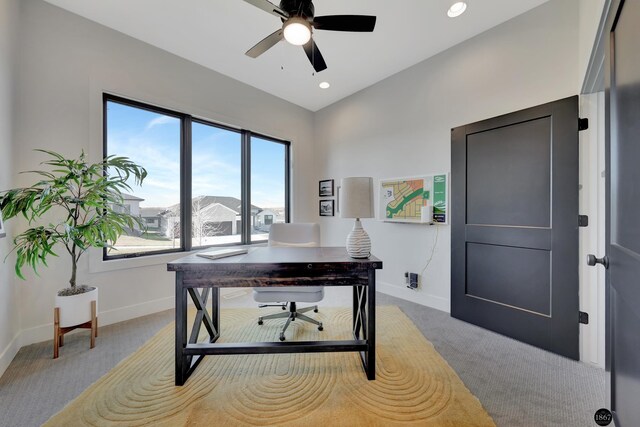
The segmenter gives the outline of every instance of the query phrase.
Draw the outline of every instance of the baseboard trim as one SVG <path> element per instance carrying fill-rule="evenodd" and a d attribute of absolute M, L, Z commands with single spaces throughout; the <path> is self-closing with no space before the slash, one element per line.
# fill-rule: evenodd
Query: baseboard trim
<path fill-rule="evenodd" d="M 391 283 L 382 282 L 378 281 L 376 284 L 378 291 L 401 299 L 409 301 L 432 308 L 448 313 L 450 313 L 450 303 L 449 299 L 425 293 L 418 290 L 413 290 L 390 284 Z M 416 295 L 417 292 L 420 295 Z"/>
<path fill-rule="evenodd" d="M 123 307 L 98 313 L 99 322 L 99 326 L 104 326 L 128 320 L 173 308 L 175 299 L 173 296 L 158 299 L 138 304 Z M 20 331 L 17 341 L 20 345 L 19 348 L 28 345 L 49 340 L 53 338 L 53 322 L 46 324 L 37 326 Z"/>
<path fill-rule="evenodd" d="M 20 333 L 17 333 L 5 348 L 0 355 L 0 377 L 2 376 L 18 352 L 21 346 L 18 345 Z"/>

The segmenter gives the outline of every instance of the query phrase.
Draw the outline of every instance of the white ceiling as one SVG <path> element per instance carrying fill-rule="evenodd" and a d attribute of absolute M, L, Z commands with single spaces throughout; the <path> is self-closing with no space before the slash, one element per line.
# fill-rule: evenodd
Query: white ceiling
<path fill-rule="evenodd" d="M 468 8 L 462 16 L 452 19 L 445 15 L 451 0 L 315 0 L 316 16 L 339 14 L 364 14 L 378 16 L 374 33 L 350 33 L 326 31 L 314 31 L 314 38 L 329 68 L 315 75 L 302 48 L 282 42 L 255 60 L 243 53 L 282 25 L 279 19 L 241 0 L 45 0 L 53 4 L 284 99 L 312 111 L 316 111 L 501 23 L 544 3 L 549 0 L 467 0 Z M 322 81 L 329 81 L 332 87 L 324 91 L 317 86 Z"/>

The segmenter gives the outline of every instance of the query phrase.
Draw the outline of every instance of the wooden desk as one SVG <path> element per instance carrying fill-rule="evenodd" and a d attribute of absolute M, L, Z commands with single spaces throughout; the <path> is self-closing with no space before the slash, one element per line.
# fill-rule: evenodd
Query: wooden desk
<path fill-rule="evenodd" d="M 347 254 L 345 248 L 330 247 L 310 248 L 270 247 L 250 248 L 248 254 L 213 260 L 191 255 L 167 264 L 167 270 L 176 272 L 175 369 L 175 384 L 179 386 L 184 384 L 205 355 L 277 353 L 331 352 L 356 351 L 360 353 L 364 369 L 369 380 L 375 380 L 375 269 L 382 269 L 382 262 L 373 256 L 368 259 L 352 259 Z M 216 343 L 220 334 L 219 287 L 320 286 L 353 286 L 353 340 L 231 343 Z M 187 329 L 187 293 L 198 311 L 189 335 Z M 199 331 L 203 324 L 209 334 L 206 342 L 197 342 Z M 207 300 L 211 298 L 211 312 L 207 311 Z"/>

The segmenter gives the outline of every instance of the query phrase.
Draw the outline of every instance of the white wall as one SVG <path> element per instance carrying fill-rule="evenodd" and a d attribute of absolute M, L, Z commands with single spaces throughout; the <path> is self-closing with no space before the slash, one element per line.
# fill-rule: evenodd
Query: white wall
<path fill-rule="evenodd" d="M 599 23 L 605 4 L 610 2 L 610 0 L 580 0 L 579 9 L 579 40 L 578 45 L 579 59 L 578 76 L 581 86 L 587 70 Z"/>
<path fill-rule="evenodd" d="M 322 147 L 320 163 L 325 165 L 318 177 L 339 179 L 346 176 L 372 176 L 376 179 L 398 177 L 450 171 L 450 130 L 454 127 L 573 95 L 578 94 L 578 0 L 553 0 L 528 12 L 320 111 L 315 115 L 315 142 Z M 383 260 L 384 268 L 377 277 L 381 290 L 418 303 L 448 311 L 450 306 L 450 227 L 383 223 L 375 220 L 362 220 L 373 241 L 373 253 Z M 336 218 L 322 218 L 323 244 L 342 245 L 353 221 Z M 438 239 L 433 260 L 422 278 L 421 288 L 412 292 L 404 286 L 404 271 L 421 272 L 429 256 L 437 233 Z"/>
<path fill-rule="evenodd" d="M 17 89 L 18 96 L 14 151 L 15 171 L 33 169 L 43 157 L 31 151 L 35 148 L 53 149 L 70 156 L 78 155 L 83 148 L 95 161 L 102 156 L 102 116 L 101 95 L 105 91 L 186 112 L 216 121 L 277 137 L 292 140 L 293 188 L 293 217 L 297 222 L 315 219 L 316 209 L 315 190 L 317 186 L 312 138 L 313 116 L 308 111 L 205 68 L 38 0 L 20 0 L 21 11 Z M 171 307 L 173 303 L 173 274 L 166 272 L 166 262 L 176 255 L 101 263 L 99 254 L 93 253 L 81 260 L 79 271 L 80 282 L 100 286 L 100 320 L 102 325 Z M 20 308 L 22 334 L 21 345 L 50 338 L 54 293 L 67 284 L 69 272 L 68 260 L 62 256 L 50 262 L 50 268 L 42 268 L 40 277 L 28 273 L 26 283 L 19 283 L 22 304 Z M 18 185 L 28 185 L 28 178 L 14 175 Z"/>
<path fill-rule="evenodd" d="M 0 0 L 0 191 L 11 187 L 13 175 L 13 144 L 13 125 L 14 119 L 13 108 L 14 60 L 17 24 L 18 18 L 17 0 Z M 7 238 L 0 238 L 0 376 L 6 368 L 19 348 L 16 338 L 19 327 L 17 304 L 17 294 L 13 274 L 13 256 L 9 257 L 5 263 L 5 258 L 11 249 L 10 243 L 12 228 L 10 223 L 6 223 Z"/>

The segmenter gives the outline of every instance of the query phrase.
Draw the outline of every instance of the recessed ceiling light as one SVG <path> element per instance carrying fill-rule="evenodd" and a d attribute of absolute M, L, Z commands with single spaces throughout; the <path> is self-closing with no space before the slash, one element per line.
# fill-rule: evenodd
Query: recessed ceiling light
<path fill-rule="evenodd" d="M 460 1 L 453 4 L 452 4 L 447 13 L 448 16 L 452 18 L 457 17 L 464 13 L 468 5 L 464 2 Z"/>
<path fill-rule="evenodd" d="M 328 89 L 330 87 L 330 83 L 326 82 L 321 82 L 319 85 L 320 88 L 323 89 Z"/>

